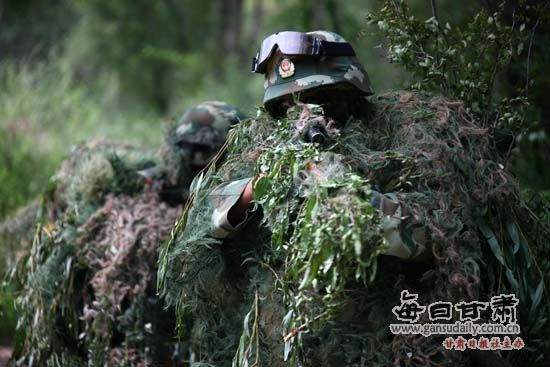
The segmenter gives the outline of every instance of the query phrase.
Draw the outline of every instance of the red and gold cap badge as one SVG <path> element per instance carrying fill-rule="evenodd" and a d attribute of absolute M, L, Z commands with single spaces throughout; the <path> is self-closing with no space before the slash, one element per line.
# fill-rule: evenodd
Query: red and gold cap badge
<path fill-rule="evenodd" d="M 279 70 L 279 74 L 283 79 L 286 78 L 293 76 L 295 72 L 295 66 L 292 61 L 288 58 L 284 58 L 280 61 L 278 72 Z"/>

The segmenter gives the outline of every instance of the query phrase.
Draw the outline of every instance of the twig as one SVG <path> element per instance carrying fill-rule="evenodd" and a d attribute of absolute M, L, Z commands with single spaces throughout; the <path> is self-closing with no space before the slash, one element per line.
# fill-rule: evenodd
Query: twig
<path fill-rule="evenodd" d="M 509 146 L 506 154 L 505 161 L 505 165 L 506 169 L 508 169 L 510 161 L 511 155 L 512 150 L 516 141 L 516 135 L 514 135 L 512 141 Z"/>
<path fill-rule="evenodd" d="M 438 19 L 436 3 L 435 4 L 435 0 L 430 0 L 431 8 L 433 17 L 437 20 Z"/>
<path fill-rule="evenodd" d="M 255 336 L 256 344 L 256 353 L 255 362 L 250 367 L 259 367 L 259 342 L 258 321 L 259 317 L 258 306 L 258 291 L 256 287 L 255 294 L 254 306 L 255 310 L 255 318 L 253 326 L 252 335 L 251 339 L 247 348 L 245 352 L 245 358 L 249 358 L 247 357 L 252 348 L 253 339 Z"/>
<path fill-rule="evenodd" d="M 260 348 L 259 343 L 258 320 L 259 319 L 258 314 L 258 291 L 256 288 L 255 297 L 255 319 L 256 317 L 255 324 L 254 323 L 256 330 L 255 329 L 256 335 L 256 358 L 255 363 L 250 367 L 259 367 L 259 352 Z"/>
<path fill-rule="evenodd" d="M 531 56 L 533 41 L 536 29 L 538 26 L 540 22 L 540 17 L 536 22 L 531 32 L 527 56 L 526 75 L 525 96 L 528 97 L 529 85 L 530 61 Z M 546 5 L 545 8 L 547 7 Z"/>
<path fill-rule="evenodd" d="M 432 15 L 436 22 L 439 31 L 445 39 L 444 33 L 440 25 L 437 12 L 437 8 L 435 0 L 430 0 Z M 445 77 L 445 74 L 442 70 L 440 77 L 440 84 L 441 92 L 445 97 L 447 94 L 447 81 Z M 435 55 L 436 63 L 439 68 L 439 60 L 440 62 L 439 53 L 439 42 L 436 34 L 435 43 L 436 48 L 435 51 Z M 446 40 L 447 44 L 448 46 L 448 42 Z"/>
<path fill-rule="evenodd" d="M 264 262 L 260 262 L 261 265 L 265 267 L 272 272 L 276 279 L 281 285 L 282 286 L 284 284 L 283 281 L 272 267 L 268 264 Z"/>
<path fill-rule="evenodd" d="M 310 322 L 308 321 L 300 326 L 295 328 L 289 333 L 283 337 L 283 342 L 287 342 L 308 326 Z M 312 321 L 316 321 L 328 313 L 328 310 L 316 316 Z"/>
<path fill-rule="evenodd" d="M 395 14 L 400 15 L 401 15 L 399 6 L 398 5 L 395 0 L 391 0 L 392 5 L 394 9 Z"/>

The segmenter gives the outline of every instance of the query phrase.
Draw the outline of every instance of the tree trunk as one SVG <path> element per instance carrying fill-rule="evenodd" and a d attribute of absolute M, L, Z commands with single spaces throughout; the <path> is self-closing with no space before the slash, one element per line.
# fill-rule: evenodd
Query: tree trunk
<path fill-rule="evenodd" d="M 0 0 L 0 31 L 2 28 L 2 23 L 4 7 L 4 0 Z"/>
<path fill-rule="evenodd" d="M 333 0 L 327 0 L 326 8 L 330 18 L 332 26 L 331 30 L 335 32 L 340 34 L 341 33 L 341 29 L 340 16 L 339 7 L 337 1 Z"/>
<path fill-rule="evenodd" d="M 219 11 L 219 18 L 220 23 L 219 32 L 219 39 L 221 44 L 220 48 L 221 52 L 219 60 L 221 62 L 231 55 L 235 55 L 242 57 L 243 52 L 239 42 L 241 36 L 242 10 L 243 0 L 220 0 Z M 223 79 L 223 69 L 220 64 L 220 72 L 218 75 L 219 79 Z"/>
<path fill-rule="evenodd" d="M 236 51 L 239 45 L 239 41 L 241 32 L 242 4 L 242 0 L 220 0 L 220 35 L 225 53 L 229 54 Z"/>
<path fill-rule="evenodd" d="M 184 31 L 185 19 L 185 12 L 182 4 L 181 4 L 175 0 L 165 0 L 165 4 L 172 14 L 176 20 L 178 30 L 179 30 L 177 37 L 178 41 L 177 48 L 180 51 L 184 51 L 186 48 Z"/>
<path fill-rule="evenodd" d="M 248 39 L 247 47 L 251 46 L 255 48 L 259 47 L 259 36 L 262 28 L 263 22 L 264 11 L 263 0 L 254 0 L 254 6 L 252 12 L 252 20 L 247 39 Z"/>

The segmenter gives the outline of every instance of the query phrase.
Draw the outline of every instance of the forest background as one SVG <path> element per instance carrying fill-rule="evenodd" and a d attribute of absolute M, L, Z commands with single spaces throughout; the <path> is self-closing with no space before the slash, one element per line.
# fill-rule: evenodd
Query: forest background
<path fill-rule="evenodd" d="M 70 151 L 71 145 L 86 140 L 100 138 L 155 147 L 161 143 L 164 125 L 176 119 L 190 106 L 205 100 L 221 100 L 234 104 L 248 114 L 253 114 L 263 97 L 262 76 L 250 74 L 251 59 L 265 36 L 281 30 L 309 31 L 319 29 L 333 30 L 343 35 L 352 44 L 366 68 L 377 93 L 414 86 L 419 76 L 389 63 L 382 26 L 367 23 L 367 13 L 380 11 L 383 0 L 202 0 L 72 0 L 45 1 L 35 0 L 0 0 L 0 221 L 41 193 L 58 164 Z M 550 153 L 550 75 L 547 71 L 550 59 L 550 32 L 547 21 L 528 27 L 528 43 L 519 50 L 517 60 L 495 75 L 493 98 L 513 97 L 527 86 L 530 105 L 522 112 L 527 122 L 516 132 L 520 134 L 510 161 L 524 191 L 546 199 L 550 198 L 550 170 L 546 167 Z M 415 18 L 430 20 L 436 4 L 439 23 L 453 28 L 466 28 L 473 17 L 481 11 L 492 13 L 501 2 L 492 0 L 411 0 L 406 2 Z M 0 345 L 9 341 L 14 331 L 13 289 L 0 292 Z M 503 11 L 511 19 L 515 3 L 541 3 L 518 0 L 508 2 Z M 5 274 L 4 256 L 8 250 L 0 242 L 0 278 Z"/>

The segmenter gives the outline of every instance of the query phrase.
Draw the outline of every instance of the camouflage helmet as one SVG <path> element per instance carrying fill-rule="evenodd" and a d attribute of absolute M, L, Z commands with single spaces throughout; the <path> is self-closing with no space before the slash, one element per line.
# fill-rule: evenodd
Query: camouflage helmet
<path fill-rule="evenodd" d="M 223 145 L 231 127 L 245 118 L 236 107 L 223 102 L 213 101 L 201 103 L 190 108 L 184 113 L 177 123 L 170 126 L 165 135 L 165 142 L 161 146 L 158 152 L 159 164 L 137 172 L 148 180 L 166 178 L 166 185 L 174 185 L 187 188 L 190 182 L 186 182 L 194 176 L 189 174 L 189 167 L 203 168 Z"/>
<path fill-rule="evenodd" d="M 371 95 L 373 92 L 369 78 L 365 69 L 355 56 L 344 56 L 332 57 L 322 56 L 318 58 L 299 56 L 286 56 L 278 50 L 270 57 L 266 70 L 264 86 L 265 92 L 263 101 L 266 108 L 276 103 L 281 97 L 315 88 L 329 86 L 350 90 L 354 90 L 364 95 Z M 322 41 L 346 43 L 345 39 L 334 32 L 322 31 L 315 31 L 306 33 Z"/>
<path fill-rule="evenodd" d="M 199 104 L 187 110 L 182 116 L 178 122 L 175 129 L 175 139 L 177 144 L 182 145 L 190 145 L 207 146 L 211 150 L 216 151 L 224 144 L 228 132 L 231 127 L 245 118 L 236 107 L 226 103 L 217 101 L 207 101 Z"/>

